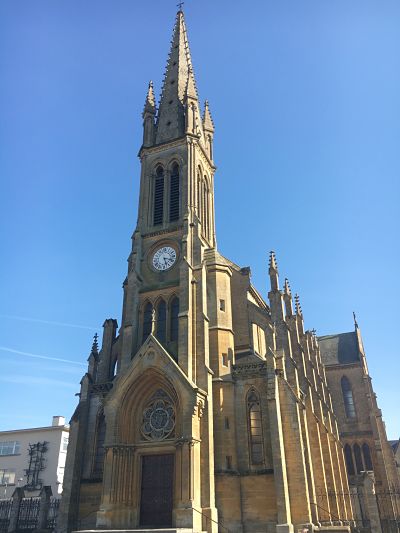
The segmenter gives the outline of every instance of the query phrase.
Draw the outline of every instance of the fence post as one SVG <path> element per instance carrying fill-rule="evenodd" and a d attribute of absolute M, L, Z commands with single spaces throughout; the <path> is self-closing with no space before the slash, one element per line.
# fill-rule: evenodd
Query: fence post
<path fill-rule="evenodd" d="M 11 498 L 12 503 L 11 505 L 10 518 L 8 528 L 8 533 L 16 531 L 17 529 L 20 505 L 21 502 L 24 497 L 24 491 L 22 487 L 17 487 L 14 491 Z"/>
<path fill-rule="evenodd" d="M 51 497 L 52 495 L 52 491 L 51 486 L 43 486 L 40 492 L 40 505 L 38 521 L 38 529 L 41 530 L 47 529 L 47 519 L 50 506 Z"/>

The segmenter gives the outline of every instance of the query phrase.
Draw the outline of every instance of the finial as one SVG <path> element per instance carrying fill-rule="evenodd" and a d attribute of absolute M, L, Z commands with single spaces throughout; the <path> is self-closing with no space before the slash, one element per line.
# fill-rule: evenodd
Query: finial
<path fill-rule="evenodd" d="M 203 118 L 203 125 L 205 130 L 212 132 L 214 132 L 214 125 L 212 117 L 210 112 L 208 100 L 205 100 Z"/>
<path fill-rule="evenodd" d="M 182 12 L 182 8 L 184 4 L 184 1 L 179 1 L 177 5 L 179 13 L 180 12 Z"/>
<path fill-rule="evenodd" d="M 355 312 L 353 310 L 353 317 L 355 328 L 358 329 L 359 325 L 358 327 L 358 323 L 357 321 Z"/>
<path fill-rule="evenodd" d="M 291 290 L 290 286 L 289 281 L 286 277 L 285 279 L 284 286 L 284 292 L 285 294 L 290 296 L 291 294 Z"/>
<path fill-rule="evenodd" d="M 270 251 L 269 262 L 269 267 L 277 271 L 277 265 L 275 253 L 274 251 Z"/>
<path fill-rule="evenodd" d="M 96 355 L 98 355 L 98 336 L 97 332 L 96 332 L 93 338 L 93 342 L 91 350 L 91 354 Z"/>
<path fill-rule="evenodd" d="M 148 89 L 146 97 L 144 109 L 144 113 L 147 111 L 153 113 L 155 113 L 156 107 L 156 102 L 154 92 L 153 83 L 154 82 L 150 81 L 148 87 Z"/>
<path fill-rule="evenodd" d="M 301 315 L 302 315 L 302 310 L 301 308 L 299 295 L 296 292 L 295 297 L 295 302 L 296 314 Z"/>

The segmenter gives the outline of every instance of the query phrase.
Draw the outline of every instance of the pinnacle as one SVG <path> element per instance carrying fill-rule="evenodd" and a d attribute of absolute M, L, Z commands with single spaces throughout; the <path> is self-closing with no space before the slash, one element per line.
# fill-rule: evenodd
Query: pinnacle
<path fill-rule="evenodd" d="M 291 290 L 290 286 L 289 281 L 286 277 L 285 279 L 284 286 L 284 293 L 287 295 L 291 296 Z"/>
<path fill-rule="evenodd" d="M 204 130 L 214 132 L 214 125 L 212 117 L 210 112 L 208 99 L 207 101 L 206 99 L 204 106 L 203 120 L 203 124 Z"/>
<path fill-rule="evenodd" d="M 198 98 L 197 93 L 196 85 L 195 84 L 194 75 L 192 70 L 189 66 L 188 72 L 188 76 L 185 94 L 187 98 L 188 97 L 196 99 Z"/>
<path fill-rule="evenodd" d="M 302 316 L 302 308 L 301 308 L 299 295 L 296 292 L 295 297 L 295 304 L 296 314 Z"/>
<path fill-rule="evenodd" d="M 97 332 L 96 332 L 93 338 L 93 342 L 91 350 L 91 355 L 97 356 L 98 354 L 98 336 Z"/>
<path fill-rule="evenodd" d="M 269 261 L 269 268 L 274 270 L 276 271 L 278 270 L 277 265 L 275 253 L 276 252 L 272 251 L 270 252 Z"/>
<path fill-rule="evenodd" d="M 150 81 L 149 84 L 145 102 L 144 110 L 143 113 L 148 112 L 155 114 L 156 110 L 156 104 L 154 92 L 153 83 L 154 82 Z"/>

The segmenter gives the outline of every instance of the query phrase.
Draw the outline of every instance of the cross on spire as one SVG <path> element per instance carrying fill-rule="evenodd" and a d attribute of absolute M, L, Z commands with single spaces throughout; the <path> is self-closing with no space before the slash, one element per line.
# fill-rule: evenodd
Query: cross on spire
<path fill-rule="evenodd" d="M 184 0 L 183 2 L 182 0 L 178 2 L 177 6 L 179 11 L 182 11 L 182 7 L 184 4 Z"/>

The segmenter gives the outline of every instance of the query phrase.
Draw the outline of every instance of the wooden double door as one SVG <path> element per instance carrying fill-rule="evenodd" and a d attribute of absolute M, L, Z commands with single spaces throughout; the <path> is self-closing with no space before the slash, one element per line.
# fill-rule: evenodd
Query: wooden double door
<path fill-rule="evenodd" d="M 145 526 L 154 528 L 159 527 L 172 527 L 173 491 L 174 465 L 174 454 L 165 454 L 163 455 L 146 455 L 142 456 L 141 503 L 140 501 L 140 526 Z"/>

